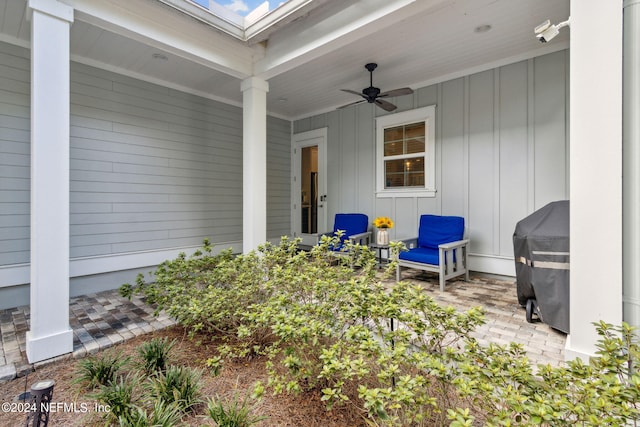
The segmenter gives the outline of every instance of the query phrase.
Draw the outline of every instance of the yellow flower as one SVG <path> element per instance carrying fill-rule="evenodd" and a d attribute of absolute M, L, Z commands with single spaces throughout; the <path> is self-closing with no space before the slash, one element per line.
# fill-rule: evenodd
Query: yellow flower
<path fill-rule="evenodd" d="M 386 229 L 387 228 L 391 228 L 394 226 L 394 222 L 388 217 L 383 217 L 385 216 L 381 217 L 378 217 L 374 219 L 373 225 L 377 228 L 382 228 Z"/>

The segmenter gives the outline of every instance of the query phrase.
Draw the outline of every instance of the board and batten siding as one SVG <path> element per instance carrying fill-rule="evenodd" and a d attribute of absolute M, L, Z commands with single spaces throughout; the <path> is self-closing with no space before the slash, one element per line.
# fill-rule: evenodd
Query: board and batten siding
<path fill-rule="evenodd" d="M 388 113 L 368 103 L 294 121 L 294 134 L 327 126 L 328 142 L 328 181 L 329 219 L 339 212 L 362 212 L 373 218 L 382 214 L 395 219 L 396 227 L 391 230 L 392 238 L 405 238 L 417 235 L 419 216 L 425 213 L 465 216 L 468 236 L 471 240 L 470 257 L 471 270 L 515 276 L 512 237 L 516 222 L 549 202 L 569 198 L 568 77 L 569 51 L 561 51 L 417 89 L 412 95 L 392 99 L 399 112 L 436 104 L 436 197 L 376 198 L 375 118 Z"/>
<path fill-rule="evenodd" d="M 146 267 L 158 263 L 182 249 L 198 247 L 206 237 L 219 249 L 233 248 L 242 251 L 242 108 L 197 96 L 78 63 L 71 64 L 70 183 L 70 235 L 71 275 L 77 277 Z M 0 42 L 0 268 L 10 280 L 0 280 L 0 288 L 28 282 L 30 238 L 30 113 L 29 50 Z M 279 118 L 267 117 L 267 238 L 274 240 L 289 232 L 290 156 L 291 122 Z M 82 279 L 76 278 L 72 283 L 72 295 L 81 293 Z M 123 281 L 114 281 L 111 287 L 118 286 Z M 21 281 L 15 277 L 26 277 L 27 281 Z"/>

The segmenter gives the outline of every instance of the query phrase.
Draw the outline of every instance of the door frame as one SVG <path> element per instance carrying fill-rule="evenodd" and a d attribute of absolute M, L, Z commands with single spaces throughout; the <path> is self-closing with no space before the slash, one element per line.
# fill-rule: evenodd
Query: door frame
<path fill-rule="evenodd" d="M 301 164 L 301 149 L 307 147 L 318 145 L 318 196 L 324 196 L 324 200 L 319 202 L 317 220 L 317 231 L 316 235 L 327 231 L 327 219 L 328 207 L 326 198 L 327 192 L 327 127 L 317 129 L 293 134 L 292 142 L 291 161 L 291 180 L 292 184 L 291 189 L 291 233 L 293 237 L 303 237 L 303 244 L 310 244 L 314 234 L 308 234 L 302 235 L 301 216 L 301 203 L 300 199 L 301 183 L 301 179 L 299 175 Z"/>

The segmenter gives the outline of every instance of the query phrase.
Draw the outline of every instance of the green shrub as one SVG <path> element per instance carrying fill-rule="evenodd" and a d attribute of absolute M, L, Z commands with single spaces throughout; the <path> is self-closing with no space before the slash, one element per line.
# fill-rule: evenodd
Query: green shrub
<path fill-rule="evenodd" d="M 598 344 L 598 356 L 585 363 L 578 359 L 566 362 L 565 366 L 557 367 L 538 365 L 538 374 L 534 375 L 521 347 L 517 345 L 483 347 L 476 345 L 468 346 L 457 368 L 460 376 L 456 386 L 461 395 L 469 399 L 469 407 L 474 408 L 478 418 L 484 418 L 486 425 L 559 426 L 625 426 L 636 425 L 640 415 L 640 376 L 636 370 L 640 355 L 638 343 L 633 329 L 627 323 L 617 327 L 601 322 L 595 326 L 600 337 Z"/>
<path fill-rule="evenodd" d="M 230 335 L 235 335 L 241 320 L 237 312 L 239 307 L 245 307 L 261 297 L 260 283 L 264 272 L 261 265 L 261 260 L 254 254 L 244 256 L 234 257 L 230 249 L 214 255 L 209 243 L 206 239 L 203 247 L 188 258 L 183 252 L 174 260 L 164 261 L 151 275 L 151 282 L 146 282 L 143 274 L 137 277 L 135 286 L 126 283 L 120 287 L 120 294 L 129 298 L 134 294 L 139 293 L 143 295 L 148 303 L 156 306 L 156 315 L 164 309 L 168 314 L 190 330 L 191 335 L 199 331 Z"/>
<path fill-rule="evenodd" d="M 139 378 L 133 374 L 125 377 L 120 377 L 118 380 L 102 386 L 93 396 L 97 401 L 110 409 L 104 413 L 105 419 L 109 422 L 120 423 L 120 420 L 129 420 L 136 417 L 137 410 L 137 403 Z"/>
<path fill-rule="evenodd" d="M 121 353 L 105 352 L 102 356 L 89 357 L 78 362 L 77 372 L 79 376 L 76 382 L 84 386 L 99 387 L 91 396 L 109 409 L 102 416 L 108 425 L 118 424 L 124 426 L 175 426 L 186 411 L 191 411 L 200 401 L 201 371 L 186 367 L 168 366 L 169 357 L 176 340 L 169 342 L 167 338 L 155 338 L 136 347 L 141 361 L 134 365 L 140 371 L 131 371 L 125 376 L 119 374 L 119 368 L 127 362 L 129 358 L 122 358 Z"/>
<path fill-rule="evenodd" d="M 214 377 L 219 375 L 223 367 L 223 365 L 224 361 L 222 357 L 218 356 L 215 356 L 210 358 L 206 360 L 206 365 L 209 369 L 209 373 L 214 376 Z"/>
<path fill-rule="evenodd" d="M 201 403 L 200 396 L 201 383 L 200 383 L 202 372 L 188 367 L 178 366 L 169 366 L 166 371 L 148 379 L 148 386 L 149 394 L 153 399 L 162 401 L 166 404 L 176 403 L 183 412 L 191 411 L 195 405 Z"/>
<path fill-rule="evenodd" d="M 218 427 L 249 427 L 263 420 L 267 419 L 267 417 L 253 415 L 254 408 L 249 404 L 247 395 L 241 401 L 235 393 L 231 401 L 223 401 L 219 398 L 215 400 L 213 399 L 208 399 L 207 404 L 208 416 L 214 421 Z"/>
<path fill-rule="evenodd" d="M 178 423 L 183 415 L 183 413 L 179 405 L 176 402 L 168 404 L 161 400 L 156 400 L 150 410 L 137 406 L 126 416 L 121 416 L 118 420 L 121 427 L 173 427 Z"/>
<path fill-rule="evenodd" d="M 364 247 L 347 244 L 342 255 L 331 250 L 338 238 L 325 238 L 308 252 L 297 251 L 298 240 L 282 239 L 280 245 L 263 244 L 256 252 L 235 257 L 228 252 L 213 256 L 208 242 L 198 254 L 166 262 L 155 271 L 153 284 L 140 279 L 136 287 L 123 286 L 124 295 L 140 292 L 188 328 L 213 333 L 228 340 L 208 362 L 218 372 L 225 358 L 264 354 L 269 380 L 256 386 L 255 395 L 317 390 L 328 405 L 350 405 L 362 412 L 372 426 L 494 426 L 633 425 L 639 417 L 640 376 L 637 372 L 639 350 L 635 336 L 628 324 L 616 327 L 602 323 L 596 326 L 600 335 L 599 354 L 587 364 L 575 360 L 560 367 L 540 366 L 535 374 L 520 344 L 480 346 L 470 334 L 484 322 L 482 309 L 476 307 L 464 312 L 439 305 L 418 286 L 384 281 L 395 270 L 395 261 L 380 275 L 372 252 Z M 167 401 L 181 401 L 172 385 L 156 386 L 154 395 Z M 220 402 L 209 401 L 209 412 L 229 414 Z M 394 252 L 402 249 L 400 244 L 391 245 Z M 236 401 L 236 410 L 245 406 Z"/>
<path fill-rule="evenodd" d="M 164 372 L 169 364 L 170 360 L 170 353 L 176 342 L 175 340 L 169 342 L 167 338 L 154 338 L 149 341 L 142 344 L 137 348 L 137 352 L 140 366 L 146 375 L 153 375 Z"/>
<path fill-rule="evenodd" d="M 73 382 L 86 389 L 90 390 L 102 385 L 107 385 L 116 381 L 121 368 L 127 364 L 129 360 L 128 356 L 123 358 L 122 354 L 112 351 L 108 351 L 95 356 L 89 356 L 79 361 L 76 368 Z"/>

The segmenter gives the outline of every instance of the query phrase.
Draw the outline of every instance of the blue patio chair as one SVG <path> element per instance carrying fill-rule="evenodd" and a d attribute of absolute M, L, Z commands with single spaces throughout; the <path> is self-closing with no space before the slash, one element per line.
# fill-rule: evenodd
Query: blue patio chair
<path fill-rule="evenodd" d="M 339 213 L 335 215 L 333 231 L 319 236 L 320 239 L 323 235 L 332 236 L 339 230 L 345 231 L 341 238 L 340 244 L 333 248 L 334 251 L 341 251 L 345 242 L 349 240 L 354 244 L 367 245 L 370 243 L 371 233 L 368 229 L 369 225 L 368 216 L 364 214 L 356 213 Z"/>
<path fill-rule="evenodd" d="M 421 215 L 420 220 L 418 238 L 403 240 L 410 250 L 399 253 L 396 278 L 399 282 L 401 278 L 401 268 L 405 267 L 439 273 L 440 285 L 440 290 L 444 292 L 446 279 L 464 275 L 467 282 L 469 278 L 467 259 L 469 239 L 464 239 L 464 218 L 455 216 Z"/>

